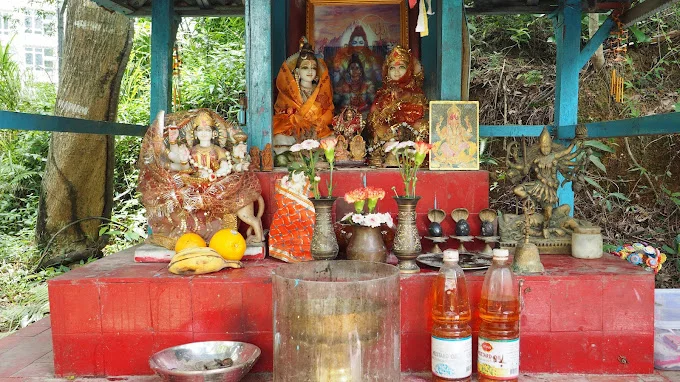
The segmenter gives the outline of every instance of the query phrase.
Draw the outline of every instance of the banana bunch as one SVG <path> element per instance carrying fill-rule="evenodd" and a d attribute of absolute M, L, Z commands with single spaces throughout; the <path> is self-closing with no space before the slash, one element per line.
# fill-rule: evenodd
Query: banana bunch
<path fill-rule="evenodd" d="M 185 249 L 175 254 L 168 265 L 168 270 L 172 273 L 180 275 L 196 275 L 209 273 L 218 271 L 224 268 L 242 268 L 241 261 L 231 261 L 223 259 L 216 251 L 208 247 L 195 247 Z"/>

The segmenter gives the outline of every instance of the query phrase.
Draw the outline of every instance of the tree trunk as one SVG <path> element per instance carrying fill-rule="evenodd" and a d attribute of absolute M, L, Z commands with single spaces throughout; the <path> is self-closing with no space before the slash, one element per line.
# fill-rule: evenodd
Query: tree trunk
<path fill-rule="evenodd" d="M 599 29 L 599 13 L 589 13 L 588 16 L 588 23 L 589 35 L 591 39 Z M 600 70 L 604 67 L 605 61 L 602 44 L 600 45 L 591 59 L 592 63 L 597 70 Z"/>
<path fill-rule="evenodd" d="M 100 238 L 99 229 L 102 222 L 98 217 L 111 218 L 113 198 L 114 136 L 67 133 L 53 133 L 50 140 L 48 156 L 41 191 L 36 232 L 38 243 L 43 247 L 53 240 L 41 265 L 45 266 L 61 262 L 73 262 L 99 252 L 106 243 L 106 237 Z M 88 0 L 69 0 L 61 72 L 54 115 L 95 120 L 114 121 L 116 117 L 121 78 L 128 60 L 132 43 L 133 21 L 122 15 L 109 12 Z M 70 224 L 68 228 L 60 230 Z"/>

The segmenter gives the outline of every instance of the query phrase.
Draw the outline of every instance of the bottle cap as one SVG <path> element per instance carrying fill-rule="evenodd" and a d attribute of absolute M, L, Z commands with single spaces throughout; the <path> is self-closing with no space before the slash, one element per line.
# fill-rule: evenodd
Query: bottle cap
<path fill-rule="evenodd" d="M 443 261 L 446 262 L 452 261 L 456 262 L 459 261 L 459 252 L 456 250 L 448 249 L 443 252 Z"/>
<path fill-rule="evenodd" d="M 492 253 L 493 257 L 493 259 L 505 259 L 509 258 L 509 251 L 506 249 L 493 249 Z"/>

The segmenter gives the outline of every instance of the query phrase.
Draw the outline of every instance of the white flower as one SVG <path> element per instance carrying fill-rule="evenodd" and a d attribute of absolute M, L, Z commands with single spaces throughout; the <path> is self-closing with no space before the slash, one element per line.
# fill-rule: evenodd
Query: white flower
<path fill-rule="evenodd" d="M 302 145 L 300 144 L 295 144 L 291 146 L 290 149 L 291 152 L 298 152 L 303 149 Z"/>
<path fill-rule="evenodd" d="M 321 180 L 320 176 L 315 176 L 314 179 L 317 183 L 318 182 Z"/>
<path fill-rule="evenodd" d="M 389 228 L 391 228 L 395 225 L 394 224 L 391 214 L 387 213 L 383 213 L 382 215 L 383 221 Z"/>
<path fill-rule="evenodd" d="M 385 152 L 389 152 L 398 147 L 399 143 L 400 142 L 394 141 L 389 141 L 385 146 Z"/>
<path fill-rule="evenodd" d="M 396 148 L 397 150 L 409 147 L 414 147 L 415 149 L 416 145 L 415 142 L 411 141 L 403 141 L 405 142 L 400 142 L 398 143 Z"/>
<path fill-rule="evenodd" d="M 312 150 L 317 148 L 321 145 L 320 144 L 318 141 L 310 139 L 307 139 L 300 144 L 303 150 Z"/>
<path fill-rule="evenodd" d="M 381 224 L 381 220 L 378 214 L 368 214 L 367 216 L 366 214 L 364 221 L 364 225 L 374 228 L 379 227 Z"/>
<path fill-rule="evenodd" d="M 233 148 L 233 154 L 235 158 L 239 158 L 241 159 L 245 158 L 245 157 L 247 150 L 247 145 L 244 143 L 240 143 Z"/>
<path fill-rule="evenodd" d="M 363 215 L 359 214 L 353 214 L 352 217 L 352 222 L 356 224 L 364 225 L 365 221 L 365 217 Z"/>

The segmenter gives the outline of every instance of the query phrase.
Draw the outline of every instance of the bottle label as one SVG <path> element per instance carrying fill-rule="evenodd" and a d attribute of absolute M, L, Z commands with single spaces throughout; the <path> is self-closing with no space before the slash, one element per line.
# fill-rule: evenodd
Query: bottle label
<path fill-rule="evenodd" d="M 491 377 L 496 377 L 502 379 L 512 379 L 519 377 L 519 365 L 520 353 L 519 338 L 507 340 L 489 340 L 479 336 L 478 343 L 478 371 L 480 375 Z"/>
<path fill-rule="evenodd" d="M 432 372 L 439 377 L 452 379 L 463 378 L 470 376 L 472 372 L 472 337 L 459 338 L 453 339 L 432 336 Z"/>

